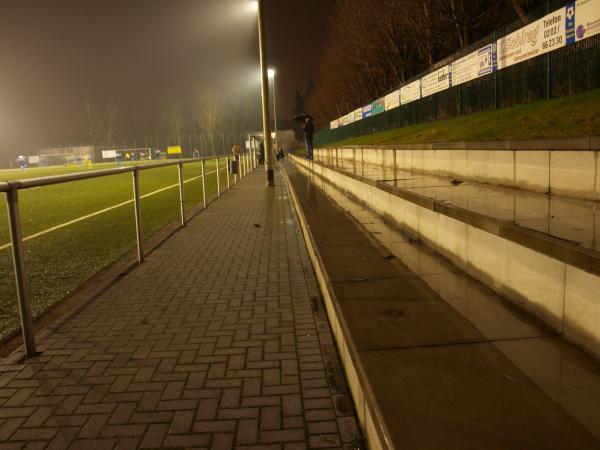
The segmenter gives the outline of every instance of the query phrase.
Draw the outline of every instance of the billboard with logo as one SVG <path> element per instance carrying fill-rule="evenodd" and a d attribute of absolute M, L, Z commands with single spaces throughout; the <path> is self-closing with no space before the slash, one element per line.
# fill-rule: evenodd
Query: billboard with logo
<path fill-rule="evenodd" d="M 451 66 L 447 65 L 421 78 L 421 93 L 422 97 L 426 97 L 433 94 L 449 88 L 451 86 L 450 82 L 451 72 Z"/>
<path fill-rule="evenodd" d="M 452 63 L 452 77 L 451 81 L 453 87 L 493 72 L 496 68 L 496 46 L 494 42 L 464 57 L 457 60 Z"/>
<path fill-rule="evenodd" d="M 385 96 L 385 110 L 387 111 L 393 109 L 394 109 L 400 106 L 400 90 L 397 90 Z"/>
<path fill-rule="evenodd" d="M 421 98 L 421 80 L 419 79 L 409 84 L 404 86 L 400 89 L 401 105 L 404 105 L 419 99 Z"/>
<path fill-rule="evenodd" d="M 498 40 L 497 47 L 498 69 L 502 69 L 538 56 L 565 46 L 566 44 L 566 8 L 562 8 Z"/>
<path fill-rule="evenodd" d="M 600 33 L 600 1 L 596 0 L 578 0 L 578 1 L 567 4 L 566 10 L 567 20 L 573 20 L 574 36 L 576 42 Z"/>
<path fill-rule="evenodd" d="M 372 103 L 372 115 L 376 115 L 385 112 L 385 98 L 380 98 Z"/>

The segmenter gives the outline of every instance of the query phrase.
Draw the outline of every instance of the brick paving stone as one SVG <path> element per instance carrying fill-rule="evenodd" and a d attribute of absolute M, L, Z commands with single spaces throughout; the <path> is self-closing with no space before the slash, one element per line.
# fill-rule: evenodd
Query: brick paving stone
<path fill-rule="evenodd" d="M 271 190 L 264 187 L 264 174 L 257 170 L 224 195 L 151 254 L 145 263 L 120 279 L 83 310 L 38 341 L 42 355 L 16 364 L 0 364 L 0 448 L 148 448 L 277 449 L 342 448 L 352 440 L 357 428 L 343 376 L 332 372 L 340 368 L 323 306 L 312 308 L 319 291 L 286 188 L 277 173 L 277 186 Z"/>

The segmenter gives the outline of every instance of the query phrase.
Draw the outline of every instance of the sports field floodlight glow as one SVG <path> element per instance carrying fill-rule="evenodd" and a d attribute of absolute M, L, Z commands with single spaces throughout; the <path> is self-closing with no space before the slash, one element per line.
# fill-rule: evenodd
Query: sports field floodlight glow
<path fill-rule="evenodd" d="M 248 5 L 248 7 L 249 11 L 256 12 L 258 12 L 259 7 L 258 2 L 259 1 L 250 1 Z"/>
<path fill-rule="evenodd" d="M 275 74 L 276 73 L 274 69 L 268 69 L 268 75 L 270 78 L 274 78 Z"/>

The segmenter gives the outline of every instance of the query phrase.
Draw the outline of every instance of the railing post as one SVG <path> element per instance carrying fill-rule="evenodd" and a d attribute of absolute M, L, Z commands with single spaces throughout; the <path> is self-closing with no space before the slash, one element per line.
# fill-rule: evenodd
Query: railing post
<path fill-rule="evenodd" d="M 229 190 L 231 186 L 230 183 L 230 158 L 228 157 L 226 157 L 226 171 L 227 179 L 226 177 L 227 183 L 227 189 Z"/>
<path fill-rule="evenodd" d="M 237 163 L 236 164 L 236 173 L 234 173 L 234 184 L 236 185 L 238 182 L 238 175 L 240 172 L 240 170 L 238 162 L 238 156 L 234 154 L 233 158 L 233 162 Z"/>
<path fill-rule="evenodd" d="M 141 204 L 139 188 L 139 173 L 136 167 L 132 172 L 133 186 L 134 206 L 134 210 L 136 233 L 138 256 L 138 262 L 141 264 L 144 260 L 144 253 L 142 237 L 141 214 Z"/>
<path fill-rule="evenodd" d="M 203 200 L 203 206 L 205 210 L 207 206 L 206 186 L 205 177 L 206 173 L 205 168 L 205 160 L 201 160 L 201 172 L 202 180 Z"/>
<path fill-rule="evenodd" d="M 215 159 L 216 163 L 216 169 L 217 181 L 216 179 L 217 185 L 217 197 L 220 197 L 221 193 L 220 188 L 220 174 L 219 159 L 218 157 Z"/>
<path fill-rule="evenodd" d="M 23 253 L 23 244 L 21 232 L 20 216 L 18 198 L 18 191 L 12 188 L 6 193 L 7 197 L 8 215 L 9 223 L 16 283 L 19 309 L 25 352 L 28 357 L 33 357 L 37 355 L 34 336 L 31 311 L 29 301 L 29 295 Z"/>
<path fill-rule="evenodd" d="M 184 197 L 184 186 L 183 167 L 183 163 L 179 161 L 178 166 L 179 188 L 180 211 L 181 217 L 181 226 L 185 228 L 186 222 L 185 212 Z"/>

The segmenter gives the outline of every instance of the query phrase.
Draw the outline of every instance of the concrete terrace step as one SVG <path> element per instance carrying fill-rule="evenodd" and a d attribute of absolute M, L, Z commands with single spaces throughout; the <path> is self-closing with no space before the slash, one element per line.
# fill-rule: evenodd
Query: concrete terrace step
<path fill-rule="evenodd" d="M 450 449 L 535 449 L 600 448 L 600 371 L 598 365 L 546 327 L 458 269 L 446 260 L 384 222 L 376 215 L 345 196 L 342 189 L 309 171 L 287 165 L 286 170 L 294 190 L 320 283 L 325 296 L 334 334 L 341 351 L 355 401 L 372 448 Z"/>
<path fill-rule="evenodd" d="M 468 181 L 454 186 L 450 177 L 405 171 L 363 162 L 353 165 L 336 166 L 294 158 L 297 163 L 323 181 L 332 184 L 393 222 L 449 259 L 455 264 L 503 296 L 539 317 L 557 332 L 594 355 L 600 358 L 600 304 L 597 294 L 600 290 L 600 253 L 595 250 L 600 237 L 596 222 L 600 219 L 598 202 L 543 194 L 520 189 Z"/>

